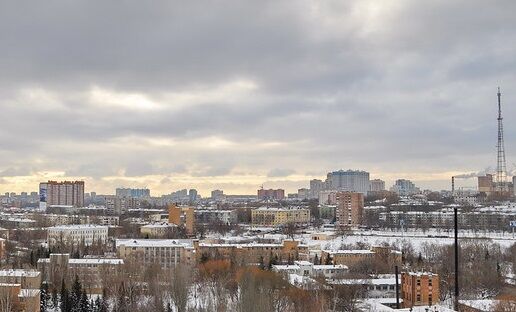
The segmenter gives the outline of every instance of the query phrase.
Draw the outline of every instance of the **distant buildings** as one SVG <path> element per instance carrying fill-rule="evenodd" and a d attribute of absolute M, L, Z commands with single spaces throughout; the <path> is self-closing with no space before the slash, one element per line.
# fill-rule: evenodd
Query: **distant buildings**
<path fill-rule="evenodd" d="M 80 207 L 84 206 L 84 181 L 65 181 L 63 182 L 49 181 L 47 182 L 42 182 L 39 187 L 40 191 L 40 208 L 44 209 L 48 206 L 55 205 L 65 205 L 69 206 Z"/>
<path fill-rule="evenodd" d="M 374 179 L 370 181 L 370 192 L 375 193 L 379 193 L 385 191 L 385 181 L 378 179 Z"/>
<path fill-rule="evenodd" d="M 189 196 L 189 201 L 193 203 L 193 202 L 197 201 L 198 195 L 198 193 L 196 189 L 190 189 L 188 194 Z"/>
<path fill-rule="evenodd" d="M 262 207 L 257 209 L 252 210 L 252 225 L 260 227 L 276 227 L 284 225 L 290 223 L 310 223 L 310 211 L 309 209 L 293 207 L 291 208 L 274 208 Z"/>
<path fill-rule="evenodd" d="M 285 191 L 282 189 L 266 189 L 260 188 L 262 189 L 257 190 L 257 196 L 259 200 L 283 200 L 285 197 Z"/>
<path fill-rule="evenodd" d="M 68 244 L 72 244 L 77 246 L 83 244 L 87 246 L 97 242 L 106 243 L 108 236 L 108 226 L 93 225 L 89 224 L 85 224 L 83 225 L 65 225 L 50 227 L 47 230 L 47 239 L 50 246 L 53 246 L 60 243 Z"/>
<path fill-rule="evenodd" d="M 370 188 L 370 183 L 369 172 L 356 170 L 339 170 L 327 174 L 326 185 L 328 189 L 333 190 L 356 192 L 363 193 L 361 194 L 366 195 Z"/>
<path fill-rule="evenodd" d="M 105 196 L 105 206 L 107 210 L 108 214 L 119 215 L 124 214 L 133 209 L 140 209 L 142 201 L 141 198 L 121 196 Z"/>
<path fill-rule="evenodd" d="M 336 211 L 336 218 L 337 226 L 341 227 L 358 226 L 362 224 L 364 205 L 364 193 L 348 192 L 337 192 L 336 195 L 337 208 Z"/>
<path fill-rule="evenodd" d="M 216 189 L 218 190 L 213 190 L 211 193 L 211 199 L 215 201 L 223 201 L 225 200 L 225 196 L 223 190 L 220 190 Z"/>
<path fill-rule="evenodd" d="M 405 308 L 411 308 L 414 306 L 430 306 L 440 301 L 439 276 L 436 274 L 425 272 L 420 272 L 416 273 L 412 272 L 403 272 L 401 276 L 401 285 L 403 304 Z"/>
<path fill-rule="evenodd" d="M 237 210 L 230 210 L 208 209 L 195 209 L 195 217 L 197 223 L 210 224 L 215 224 L 218 222 L 225 224 L 233 224 L 237 223 L 238 219 L 237 214 Z"/>
<path fill-rule="evenodd" d="M 491 174 L 487 174 L 484 176 L 478 176 L 478 191 L 481 193 L 485 193 L 486 195 L 490 195 L 494 190 L 494 186 L 493 175 Z"/>
<path fill-rule="evenodd" d="M 405 179 L 399 179 L 397 180 L 396 180 L 394 185 L 395 186 L 391 187 L 391 191 L 399 195 L 400 196 L 408 196 L 420 193 L 420 189 L 416 187 L 414 183 L 412 181 Z"/>
<path fill-rule="evenodd" d="M 149 189 L 145 189 L 125 188 L 117 188 L 116 191 L 116 196 L 121 197 L 143 198 L 151 197 L 150 196 L 150 191 Z"/>

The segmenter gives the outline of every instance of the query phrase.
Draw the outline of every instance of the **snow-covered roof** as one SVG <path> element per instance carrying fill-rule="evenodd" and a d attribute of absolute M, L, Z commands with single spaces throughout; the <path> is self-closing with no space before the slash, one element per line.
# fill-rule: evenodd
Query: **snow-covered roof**
<path fill-rule="evenodd" d="M 2 277 L 6 277 L 10 276 L 15 277 L 36 277 L 40 275 L 40 273 L 39 271 L 35 271 L 18 269 L 12 269 L 10 270 L 0 270 L 0 276 Z"/>
<path fill-rule="evenodd" d="M 108 226 L 105 226 L 93 224 L 75 224 L 71 225 L 62 225 L 50 227 L 49 226 L 48 230 L 65 230 L 84 229 L 103 229 L 108 230 Z"/>
<path fill-rule="evenodd" d="M 117 239 L 116 242 L 116 247 L 122 246 L 131 247 L 189 247 L 193 246 L 193 241 L 185 239 Z"/>

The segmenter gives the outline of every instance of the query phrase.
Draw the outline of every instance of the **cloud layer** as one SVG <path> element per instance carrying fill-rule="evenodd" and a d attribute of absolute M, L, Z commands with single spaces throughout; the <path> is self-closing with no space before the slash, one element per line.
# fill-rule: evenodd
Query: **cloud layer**
<path fill-rule="evenodd" d="M 272 186 L 284 184 L 290 192 L 332 169 L 360 168 L 388 181 L 398 178 L 412 178 L 425 187 L 448 188 L 450 174 L 475 171 L 495 164 L 496 124 L 496 86 L 502 87 L 504 105 L 507 157 L 510 168 L 516 131 L 511 116 L 515 116 L 516 28 L 514 1 L 473 2 L 469 1 L 396 2 L 368 1 L 304 1 L 143 2 L 75 1 L 30 2 L 22 1 L 0 3 L 0 106 L 3 117 L 0 126 L 0 189 L 7 191 L 36 190 L 38 181 L 50 178 L 82 178 L 87 180 L 87 189 L 111 194 L 116 186 L 148 186 L 158 195 L 179 188 L 197 187 L 206 195 L 211 188 L 223 188 L 228 193 L 252 193 L 262 183 Z"/>

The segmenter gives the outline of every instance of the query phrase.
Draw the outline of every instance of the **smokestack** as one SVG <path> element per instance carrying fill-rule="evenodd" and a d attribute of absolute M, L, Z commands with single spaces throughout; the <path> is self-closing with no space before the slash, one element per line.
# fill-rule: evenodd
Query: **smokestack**
<path fill-rule="evenodd" d="M 452 183 L 452 194 L 454 194 L 455 188 L 455 178 L 456 177 L 452 176 L 452 181 L 451 179 Z"/>

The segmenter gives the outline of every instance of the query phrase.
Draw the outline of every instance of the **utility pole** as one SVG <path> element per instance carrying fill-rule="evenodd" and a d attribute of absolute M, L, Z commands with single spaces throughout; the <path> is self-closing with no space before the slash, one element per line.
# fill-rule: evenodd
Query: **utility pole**
<path fill-rule="evenodd" d="M 455 256 L 455 290 L 454 307 L 456 311 L 458 311 L 459 295 L 459 255 L 458 234 L 458 218 L 457 213 L 458 215 L 457 207 L 454 207 L 454 234 L 455 232 L 454 238 L 455 244 L 454 242 Z"/>
<path fill-rule="evenodd" d="M 395 269 L 395 284 L 396 290 L 395 288 L 396 294 L 396 309 L 400 309 L 400 305 L 399 290 L 399 284 L 398 277 L 399 273 L 398 270 L 398 266 L 396 264 Z"/>

